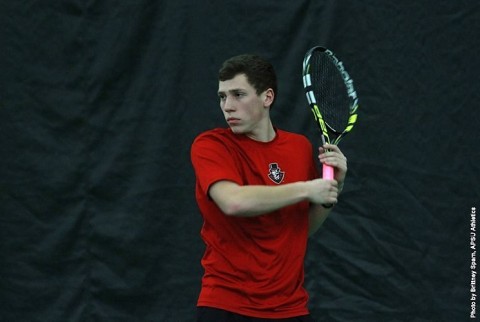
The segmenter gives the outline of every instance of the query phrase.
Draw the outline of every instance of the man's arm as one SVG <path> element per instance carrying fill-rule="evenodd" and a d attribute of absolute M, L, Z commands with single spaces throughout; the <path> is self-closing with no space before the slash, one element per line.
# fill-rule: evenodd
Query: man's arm
<path fill-rule="evenodd" d="M 338 147 L 338 146 L 328 144 L 324 146 L 330 151 L 328 152 L 323 148 L 319 148 L 319 153 L 318 157 L 321 163 L 325 163 L 335 167 L 335 179 L 338 183 L 338 196 L 343 189 L 343 184 L 346 176 L 347 170 L 347 160 L 346 158 Z M 328 216 L 332 209 L 332 207 L 326 208 L 320 204 L 311 204 L 309 211 L 309 236 L 313 235 L 321 226 Z"/>
<path fill-rule="evenodd" d="M 221 210 L 227 215 L 246 217 L 251 217 L 260 215 L 306 200 L 312 203 L 321 203 L 325 204 L 337 202 L 337 184 L 335 180 L 331 180 L 315 179 L 315 180 L 299 182 L 275 186 L 270 186 L 250 185 L 242 186 L 230 181 L 220 181 L 213 184 L 209 190 L 210 196 Z"/>
<path fill-rule="evenodd" d="M 246 217 L 252 217 L 264 214 L 306 200 L 312 204 L 309 214 L 309 232 L 313 233 L 318 229 L 329 214 L 330 210 L 323 207 L 322 204 L 336 204 L 338 194 L 339 194 L 337 181 L 340 182 L 342 187 L 347 171 L 346 159 L 337 146 L 327 144 L 325 147 L 331 151 L 327 152 L 321 147 L 319 151 L 319 158 L 320 162 L 336 167 L 335 180 L 329 180 L 317 179 L 275 186 L 250 185 L 242 186 L 230 181 L 220 181 L 213 184 L 209 190 L 209 195 L 217 205 L 226 215 Z"/>
<path fill-rule="evenodd" d="M 308 234 L 309 238 L 311 236 L 321 227 L 323 223 L 327 218 L 332 209 L 333 208 L 326 208 L 319 204 L 312 204 L 310 205 L 309 214 L 309 227 Z"/>
<path fill-rule="evenodd" d="M 323 223 L 327 218 L 333 208 L 333 204 L 332 203 L 332 207 L 327 208 L 324 206 L 320 204 L 311 204 L 309 210 L 309 236 L 311 236 L 321 227 Z M 339 196 L 343 188 L 343 182 L 338 189 L 338 194 Z"/>

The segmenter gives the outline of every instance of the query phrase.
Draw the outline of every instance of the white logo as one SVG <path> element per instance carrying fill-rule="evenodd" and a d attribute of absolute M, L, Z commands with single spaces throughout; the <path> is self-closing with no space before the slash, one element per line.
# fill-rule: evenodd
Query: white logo
<path fill-rule="evenodd" d="M 270 163 L 269 166 L 269 172 L 268 176 L 274 183 L 279 184 L 283 181 L 285 174 L 286 173 L 280 170 L 282 169 L 279 168 L 277 163 Z"/>

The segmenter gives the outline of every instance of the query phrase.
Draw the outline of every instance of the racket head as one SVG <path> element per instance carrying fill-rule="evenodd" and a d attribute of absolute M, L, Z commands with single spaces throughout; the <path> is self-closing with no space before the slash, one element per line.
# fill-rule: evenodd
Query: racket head
<path fill-rule="evenodd" d="M 353 127 L 357 119 L 358 99 L 356 92 L 353 85 L 353 81 L 345 69 L 343 63 L 326 47 L 316 46 L 307 51 L 303 63 L 303 81 L 307 99 L 314 116 L 315 120 L 323 134 L 326 143 L 337 144 Z"/>

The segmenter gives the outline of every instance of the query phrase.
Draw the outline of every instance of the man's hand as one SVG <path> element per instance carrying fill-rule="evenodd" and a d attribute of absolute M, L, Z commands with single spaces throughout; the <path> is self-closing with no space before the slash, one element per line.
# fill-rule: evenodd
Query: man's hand
<path fill-rule="evenodd" d="M 346 175 L 347 171 L 347 159 L 338 147 L 337 145 L 325 144 L 324 147 L 319 147 L 319 154 L 318 156 L 319 160 L 322 164 L 326 164 L 335 167 L 335 180 L 337 181 L 341 191 Z"/>
<path fill-rule="evenodd" d="M 337 181 L 333 180 L 315 179 L 316 180 L 307 181 L 306 183 L 308 187 L 308 199 L 311 203 L 318 204 L 332 204 L 337 203 L 338 191 L 338 185 Z"/>

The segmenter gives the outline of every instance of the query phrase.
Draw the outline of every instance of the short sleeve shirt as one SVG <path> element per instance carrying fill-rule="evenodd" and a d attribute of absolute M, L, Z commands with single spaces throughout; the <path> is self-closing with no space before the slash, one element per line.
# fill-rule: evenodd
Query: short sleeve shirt
<path fill-rule="evenodd" d="M 223 180 L 231 181 L 241 185 L 261 185 L 272 186 L 314 179 L 318 177 L 311 144 L 304 136 L 277 129 L 275 139 L 269 142 L 257 142 L 243 135 L 234 134 L 230 129 L 215 129 L 200 134 L 194 141 L 191 151 L 191 157 L 196 176 L 196 200 L 204 220 L 201 235 L 206 247 L 202 262 L 205 272 L 202 281 L 202 287 L 197 305 L 214 307 L 249 316 L 264 318 L 284 318 L 308 314 L 307 304 L 308 296 L 304 286 L 304 259 L 308 234 L 308 213 L 309 203 L 304 201 L 261 216 L 245 218 L 241 217 L 225 216 L 209 196 L 208 191 L 213 183 Z"/>

